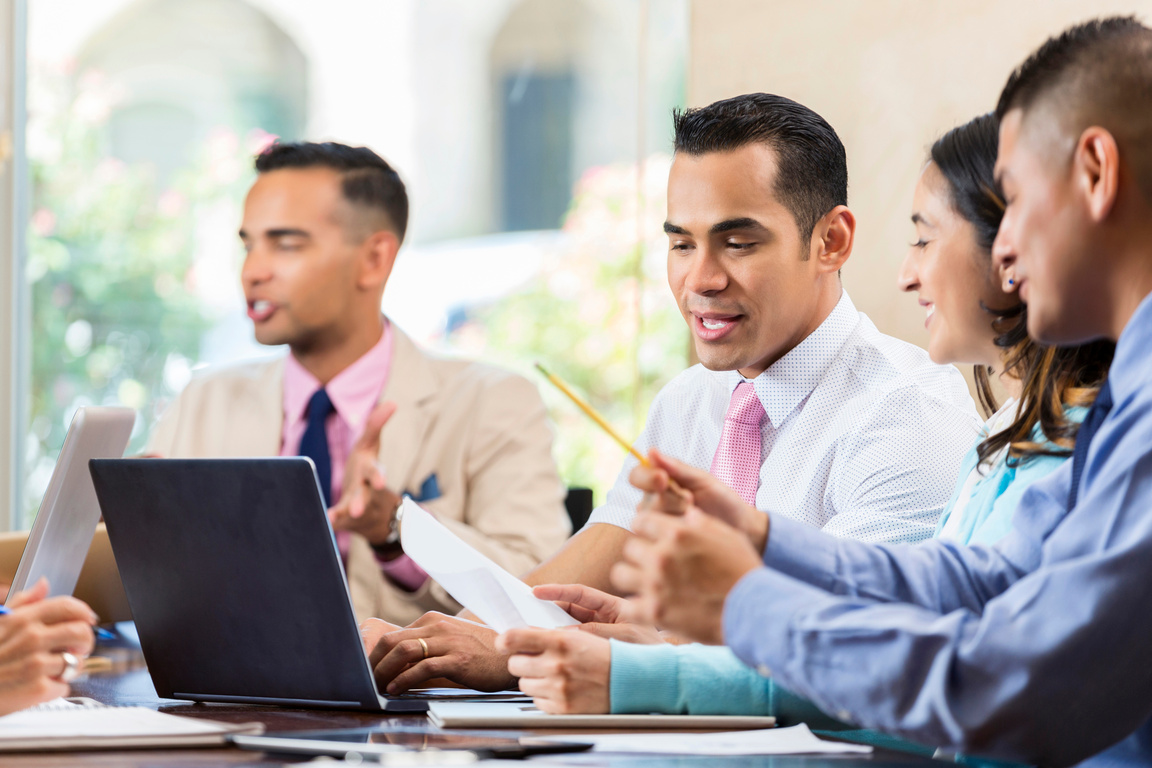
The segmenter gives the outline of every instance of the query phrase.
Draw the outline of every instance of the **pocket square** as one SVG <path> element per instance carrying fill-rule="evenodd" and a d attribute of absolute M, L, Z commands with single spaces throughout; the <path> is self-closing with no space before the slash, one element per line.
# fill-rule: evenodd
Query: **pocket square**
<path fill-rule="evenodd" d="M 414 502 L 427 502 L 435 500 L 441 496 L 441 491 L 438 484 L 437 476 L 434 472 L 424 480 L 418 492 L 409 491 L 408 494 Z"/>

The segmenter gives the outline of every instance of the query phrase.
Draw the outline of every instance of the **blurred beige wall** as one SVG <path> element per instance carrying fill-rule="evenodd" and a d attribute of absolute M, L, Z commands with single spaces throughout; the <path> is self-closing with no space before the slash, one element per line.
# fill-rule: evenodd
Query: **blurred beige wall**
<path fill-rule="evenodd" d="M 931 142 L 946 130 L 992 108 L 1010 70 L 1048 36 L 1075 22 L 1099 15 L 1134 13 L 1147 22 L 1152 18 L 1152 0 L 1125 3 L 1050 0 L 693 0 L 687 102 L 695 107 L 745 92 L 766 91 L 788 96 L 816 110 L 834 126 L 846 146 L 849 169 L 849 202 L 859 221 L 853 256 L 844 271 L 844 282 L 858 308 L 868 313 L 881 330 L 922 346 L 927 343 L 923 312 L 914 299 L 896 292 L 896 271 L 913 237 L 908 213 L 914 184 Z"/>

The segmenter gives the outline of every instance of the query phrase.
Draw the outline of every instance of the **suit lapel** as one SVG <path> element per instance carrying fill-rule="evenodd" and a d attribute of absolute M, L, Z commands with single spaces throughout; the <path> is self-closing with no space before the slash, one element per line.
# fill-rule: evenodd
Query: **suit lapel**
<path fill-rule="evenodd" d="M 231 413 L 231 417 L 238 419 L 244 426 L 238 429 L 227 430 L 241 446 L 241 452 L 227 455 L 278 456 L 281 448 L 283 425 L 283 391 L 284 357 L 267 364 L 249 391 L 245 407 L 236 409 Z"/>
<path fill-rule="evenodd" d="M 389 375 L 379 402 L 390 401 L 396 403 L 397 409 L 382 431 L 380 457 L 390 487 L 398 492 L 417 491 L 424 478 L 413 477 L 415 463 L 433 417 L 435 403 L 440 391 L 440 384 L 427 358 L 407 335 L 393 324 L 393 349 Z"/>

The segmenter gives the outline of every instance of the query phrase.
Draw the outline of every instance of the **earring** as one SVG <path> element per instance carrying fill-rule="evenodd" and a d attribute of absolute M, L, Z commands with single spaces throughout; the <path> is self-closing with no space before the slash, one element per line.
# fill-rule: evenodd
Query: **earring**
<path fill-rule="evenodd" d="M 1008 283 L 1009 286 L 1013 286 L 1015 284 L 1015 280 L 1011 278 L 1009 278 Z"/>

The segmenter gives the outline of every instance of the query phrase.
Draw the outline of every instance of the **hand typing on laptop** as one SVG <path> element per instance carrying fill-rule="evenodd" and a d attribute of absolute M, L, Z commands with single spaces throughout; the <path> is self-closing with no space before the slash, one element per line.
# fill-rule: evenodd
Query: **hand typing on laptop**
<path fill-rule="evenodd" d="M 369 658 L 379 690 L 383 693 L 398 694 L 413 688 L 428 686 L 458 685 L 483 691 L 497 691 L 516 688 L 516 680 L 507 670 L 507 656 L 495 650 L 496 632 L 485 625 L 436 612 L 429 612 L 408 627 L 379 634 Z M 381 631 L 386 623 L 371 619 L 361 624 L 361 632 L 367 645 L 369 637 Z M 449 681 L 442 679 L 448 669 L 458 670 Z"/>

